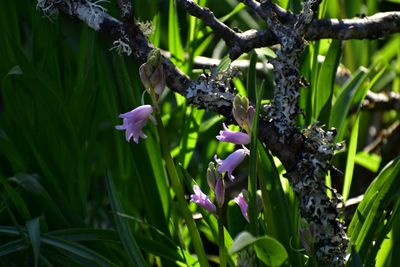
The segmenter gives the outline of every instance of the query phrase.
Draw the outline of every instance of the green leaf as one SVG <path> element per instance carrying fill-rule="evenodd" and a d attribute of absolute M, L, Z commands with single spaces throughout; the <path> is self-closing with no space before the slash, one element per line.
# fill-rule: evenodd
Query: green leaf
<path fill-rule="evenodd" d="M 61 226 L 69 226 L 69 224 L 64 216 L 63 212 L 61 212 L 60 208 L 55 205 L 55 203 L 59 203 L 57 201 L 51 198 L 51 197 L 45 189 L 40 183 L 38 175 L 31 175 L 27 174 L 19 173 L 10 178 L 10 181 L 14 182 L 20 186 L 25 190 L 39 197 L 41 205 L 43 206 L 46 213 L 51 214 L 51 220 L 55 220 Z"/>
<path fill-rule="evenodd" d="M 219 72 L 224 71 L 228 69 L 232 61 L 231 60 L 229 56 L 230 55 L 227 55 L 223 57 L 217 67 L 217 69 Z"/>
<path fill-rule="evenodd" d="M 247 232 L 241 232 L 235 239 L 230 251 L 230 254 L 238 253 L 240 251 L 250 246 L 254 246 L 258 259 L 269 266 L 279 266 L 284 263 L 288 256 L 288 255 L 284 247 L 277 240 L 273 238 L 268 236 L 256 237 Z"/>
<path fill-rule="evenodd" d="M 382 158 L 377 154 L 370 154 L 366 152 L 362 151 L 361 151 L 357 153 L 355 157 L 355 163 L 356 163 L 373 172 L 377 172 L 379 168 Z"/>
<path fill-rule="evenodd" d="M 400 248 L 400 243 L 398 242 L 400 235 L 400 230 L 398 226 L 400 225 L 400 217 L 398 214 L 394 219 L 391 228 L 391 230 L 385 238 L 383 242 L 379 251 L 376 256 L 376 267 L 381 267 L 400 266 L 400 255 L 398 252 Z M 399 207 L 400 203 L 399 200 L 396 206 Z"/>
<path fill-rule="evenodd" d="M 353 76 L 353 77 L 344 87 L 340 94 L 337 98 L 332 108 L 330 116 L 329 124 L 329 128 L 334 127 L 337 129 L 338 133 L 336 137 L 336 141 L 341 141 L 343 137 L 345 130 L 344 124 L 348 115 L 350 108 L 357 91 L 360 90 L 365 90 L 369 87 L 362 87 L 364 82 L 368 75 L 369 71 L 361 67 Z"/>
<path fill-rule="evenodd" d="M 351 246 L 351 257 L 348 264 L 345 266 L 352 267 L 362 267 L 362 261 L 354 246 Z"/>
<path fill-rule="evenodd" d="M 257 57 L 256 53 L 252 53 L 250 61 L 250 64 L 247 75 L 247 85 L 248 95 L 255 95 L 256 105 L 252 125 L 251 134 L 251 138 L 250 151 L 256 151 L 258 142 L 257 136 L 258 130 L 258 121 L 261 103 L 262 93 L 262 87 L 256 88 L 256 73 L 255 66 L 257 61 Z M 249 173 L 248 186 L 249 197 L 248 210 L 248 215 L 250 223 L 250 228 L 252 233 L 256 235 L 258 234 L 258 226 L 256 202 L 257 202 L 257 168 L 257 153 L 250 153 Z"/>
<path fill-rule="evenodd" d="M 329 48 L 328 53 L 322 65 L 318 75 L 317 85 L 314 91 L 314 118 L 318 118 L 321 123 L 327 123 L 331 109 L 331 101 L 333 94 L 333 87 L 335 80 L 337 67 L 338 67 L 342 49 L 342 42 L 339 40 L 333 40 Z"/>
<path fill-rule="evenodd" d="M 226 21 L 235 15 L 240 11 L 246 7 L 243 3 L 239 3 L 231 12 L 224 16 L 218 19 L 222 22 L 225 22 Z"/>
<path fill-rule="evenodd" d="M 7 196 L 17 209 L 21 217 L 27 222 L 30 218 L 30 213 L 28 208 L 25 202 L 21 196 L 13 189 L 5 179 L 0 179 L 0 182 L 3 186 L 5 190 Z"/>
<path fill-rule="evenodd" d="M 122 243 L 124 247 L 130 261 L 130 265 L 135 266 L 147 266 L 135 239 L 131 231 L 131 229 L 126 219 L 121 217 L 116 214 L 119 213 L 124 213 L 123 208 L 118 198 L 115 186 L 110 175 L 107 175 L 107 188 L 110 199 L 111 204 L 114 215 L 116 226 L 118 232 Z"/>
<path fill-rule="evenodd" d="M 109 260 L 103 256 L 92 250 L 84 246 L 74 242 L 72 242 L 46 234 L 43 234 L 41 238 L 41 242 L 45 245 L 53 246 L 59 249 L 64 250 L 77 256 L 90 261 L 99 265 L 99 266 L 110 267 L 116 267 L 117 265 L 113 263 Z M 146 265 L 141 265 L 144 266 Z"/>
<path fill-rule="evenodd" d="M 0 246 L 0 257 L 6 256 L 6 255 L 17 252 L 23 250 L 27 249 L 27 245 L 25 244 L 23 240 L 16 240 L 4 244 Z"/>
<path fill-rule="evenodd" d="M 72 253 L 73 255 L 93 263 L 97 263 L 97 266 L 111 267 L 115 267 L 117 266 L 108 259 L 96 252 L 84 246 L 77 243 L 66 240 L 51 234 L 42 234 L 40 237 L 40 241 L 34 241 L 39 242 L 45 247 L 45 245 L 57 248 L 69 253 Z M 23 241 L 24 240 L 15 240 L 4 245 L 0 247 L 0 256 L 19 251 L 27 248 Z M 12 235 L 18 235 L 20 234 L 16 227 L 0 226 L 0 233 Z"/>
<path fill-rule="evenodd" d="M 161 31 L 160 21 L 160 13 L 156 13 L 158 14 L 154 15 L 152 23 L 154 30 L 153 30 L 151 35 L 149 38 L 151 42 L 152 42 L 155 47 L 159 47 Z"/>
<path fill-rule="evenodd" d="M 279 175 L 279 173 L 271 156 L 265 149 L 259 141 L 257 151 L 259 155 L 259 160 L 257 172 L 259 177 L 259 182 L 261 188 L 265 222 L 268 226 L 268 234 L 277 239 L 286 247 L 289 254 L 290 263 L 294 266 L 301 266 L 304 264 L 301 256 L 296 250 L 301 248 L 301 246 L 298 238 L 293 238 L 298 236 L 297 233 L 298 213 L 298 209 L 296 205 L 290 206 L 288 199 L 289 194 L 285 194 Z"/>
<path fill-rule="evenodd" d="M 38 266 L 38 263 L 40 255 L 40 221 L 40 217 L 36 217 L 26 223 L 26 227 L 28 231 L 28 235 L 30 240 L 33 252 L 34 258 L 35 266 Z"/>
<path fill-rule="evenodd" d="M 199 130 L 204 113 L 204 110 L 200 110 L 190 107 L 186 108 L 185 116 L 184 120 L 185 122 L 182 127 L 182 131 L 181 140 L 179 148 L 180 148 L 179 155 L 180 153 L 179 162 L 183 162 L 184 169 L 188 167 L 191 160 L 196 147 L 197 141 L 199 134 Z"/>
<path fill-rule="evenodd" d="M 169 7 L 168 30 L 168 43 L 169 53 L 170 51 L 172 56 L 171 60 L 179 66 L 183 64 L 184 58 L 184 51 L 180 35 L 180 30 L 175 0 L 169 0 Z"/>
<path fill-rule="evenodd" d="M 264 236 L 258 240 L 256 244 L 255 249 L 257 256 L 261 261 L 269 266 L 280 266 L 287 260 L 288 256 L 287 252 L 281 243 L 280 244 L 277 240 L 267 236 Z"/>
<path fill-rule="evenodd" d="M 257 240 L 257 238 L 253 236 L 248 232 L 241 232 L 234 240 L 234 242 L 229 252 L 231 254 L 237 253 L 242 250 L 249 246 L 253 245 Z"/>
<path fill-rule="evenodd" d="M 346 162 L 346 166 L 344 178 L 344 183 L 342 193 L 344 203 L 348 198 L 350 191 L 352 181 L 353 177 L 355 161 L 355 157 L 357 150 L 357 144 L 358 140 L 360 119 L 360 115 L 358 115 L 354 124 L 351 134 L 348 150 Z"/>
<path fill-rule="evenodd" d="M 391 230 L 386 228 L 390 226 L 390 214 L 387 214 L 387 210 L 392 206 L 394 201 L 400 197 L 400 179 L 399 175 L 400 169 L 400 159 L 399 157 L 388 163 L 370 185 L 364 195 L 364 199 L 359 205 L 355 214 L 348 228 L 348 233 L 361 258 L 365 259 L 368 254 L 369 258 L 375 259 L 375 254 L 380 246 L 380 244 L 383 240 L 378 241 L 377 237 L 383 237 Z M 385 226 L 384 222 L 385 220 L 388 220 Z"/>

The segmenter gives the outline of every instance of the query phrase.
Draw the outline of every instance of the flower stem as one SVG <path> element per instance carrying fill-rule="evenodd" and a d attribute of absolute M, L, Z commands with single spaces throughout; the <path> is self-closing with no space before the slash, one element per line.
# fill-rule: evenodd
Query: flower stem
<path fill-rule="evenodd" d="M 166 133 L 164 128 L 162 122 L 160 114 L 158 107 L 153 110 L 155 110 L 155 114 L 160 141 L 161 151 L 166 164 L 167 171 L 171 181 L 174 192 L 175 191 L 178 202 L 182 213 L 187 225 L 193 244 L 195 250 L 197 254 L 200 266 L 209 266 L 207 258 L 201 238 L 196 225 L 193 219 L 186 200 L 184 195 L 184 191 L 181 183 L 174 163 L 169 150 L 169 145 Z"/>
<path fill-rule="evenodd" d="M 227 254 L 224 241 L 224 229 L 222 217 L 222 210 L 219 206 L 218 208 L 218 218 L 219 216 L 218 223 L 218 234 L 219 242 L 218 240 L 219 248 L 219 255 L 220 267 L 226 267 L 227 265 Z"/>

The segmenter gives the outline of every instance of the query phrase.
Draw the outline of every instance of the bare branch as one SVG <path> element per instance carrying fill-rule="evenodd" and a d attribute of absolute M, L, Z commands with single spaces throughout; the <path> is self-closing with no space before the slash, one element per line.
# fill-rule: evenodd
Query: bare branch
<path fill-rule="evenodd" d="M 338 20 L 339 19 L 325 19 L 313 21 L 306 33 L 306 39 L 311 40 L 326 39 L 328 38 L 344 40 L 353 39 L 375 39 L 395 33 L 400 32 L 400 12 L 386 12 L 382 13 L 378 13 L 368 17 Z"/>
<path fill-rule="evenodd" d="M 327 19 L 313 20 L 306 29 L 305 34 L 305 39 L 308 40 L 333 39 L 345 40 L 354 39 L 376 39 L 400 32 L 400 12 L 386 12 L 382 13 L 378 13 L 364 18 L 342 19 Z M 242 38 L 247 40 L 244 42 L 241 50 L 236 50 L 230 54 L 233 60 L 242 54 L 247 52 L 255 48 L 270 46 L 278 43 L 278 40 L 274 33 L 270 30 L 260 30 L 258 31 L 250 30 L 240 34 Z"/>
<path fill-rule="evenodd" d="M 389 94 L 381 93 L 375 93 L 371 91 L 369 91 L 366 96 L 366 97 L 361 106 L 362 111 L 363 110 L 400 110 L 400 95 L 399 93 L 391 92 L 387 93 Z"/>
<path fill-rule="evenodd" d="M 394 135 L 399 133 L 400 131 L 400 122 L 396 121 L 386 129 L 381 130 L 374 141 L 372 141 L 369 145 L 364 148 L 364 151 L 368 153 L 378 150 L 379 148 L 380 147 L 386 143 L 387 143 L 388 138 L 389 139 Z"/>
<path fill-rule="evenodd" d="M 294 21 L 296 18 L 296 16 L 290 12 L 287 11 L 276 4 L 271 2 L 269 4 L 269 8 L 271 8 L 274 13 L 278 16 L 278 18 L 281 22 Z M 259 2 L 252 0 L 239 0 L 242 2 L 246 5 L 254 10 L 259 16 L 265 20 L 267 20 L 267 19 L 269 15 L 266 9 L 267 8 L 262 8 L 261 4 Z"/>

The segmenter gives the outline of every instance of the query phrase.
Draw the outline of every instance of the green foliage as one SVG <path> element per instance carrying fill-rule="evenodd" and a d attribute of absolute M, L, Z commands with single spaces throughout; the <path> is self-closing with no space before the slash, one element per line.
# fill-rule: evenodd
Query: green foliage
<path fill-rule="evenodd" d="M 123 133 L 116 130 L 115 125 L 121 124 L 118 115 L 150 101 L 140 81 L 137 62 L 109 51 L 112 43 L 85 26 L 62 15 L 49 21 L 35 7 L 35 1 L 19 0 L 10 5 L 4 1 L 0 3 L 0 204 L 0 266 L 201 266 L 194 249 L 202 242 L 211 265 L 220 263 L 217 246 L 233 253 L 227 255 L 227 266 L 234 266 L 239 251 L 252 246 L 262 266 L 303 266 L 312 262 L 306 255 L 299 234 L 299 213 L 295 196 L 283 174 L 283 166 L 256 138 L 257 123 L 253 125 L 251 156 L 236 172 L 239 182 L 227 183 L 226 205 L 222 209 L 225 215 L 218 218 L 188 202 L 201 238 L 200 242 L 194 240 L 175 190 L 171 190 L 171 182 L 156 127 L 149 122 L 145 129 L 148 138 L 136 144 L 126 142 Z M 309 88 L 301 90 L 301 105 L 307 117 L 298 119 L 303 127 L 315 121 L 338 130 L 337 141 L 345 143 L 345 153 L 338 153 L 333 160 L 334 165 L 344 171 L 344 182 L 333 175 L 332 183 L 346 199 L 365 194 L 354 215 L 346 211 L 342 217 L 348 224 L 350 266 L 399 266 L 400 211 L 399 158 L 384 149 L 371 151 L 364 148 L 376 137 L 371 131 L 387 128 L 400 119 L 398 111 L 374 113 L 359 108 L 368 92 L 400 92 L 400 71 L 399 34 L 379 41 L 314 41 L 302 58 L 302 73 L 311 84 Z M 197 183 L 208 194 L 206 178 L 207 167 L 214 155 L 227 156 L 235 145 L 218 143 L 215 137 L 221 128 L 222 116 L 190 106 L 183 97 L 166 90 L 160 97 L 160 107 L 171 154 L 185 195 L 191 195 L 193 183 Z M 226 47 L 203 22 L 184 13 L 174 0 L 133 1 L 137 19 L 154 21 L 150 38 L 155 45 L 171 53 L 171 60 L 192 78 L 204 70 L 195 68 L 194 59 L 199 56 L 222 59 L 218 70 L 226 70 L 230 63 Z M 270 69 L 258 71 L 256 63 L 266 63 L 274 54 L 272 50 L 260 49 L 240 57 L 250 64 L 234 82 L 240 92 L 256 104 L 256 114 L 262 112 L 261 105 L 271 100 L 273 86 Z M 214 1 L 198 0 L 199 5 L 210 7 L 217 17 L 229 25 L 245 29 L 266 27 L 264 23 L 236 0 Z M 399 1 L 342 1 L 324 1 L 319 17 L 350 17 L 368 10 L 368 15 L 383 10 L 384 5 L 397 8 Z M 249 224 L 242 216 L 239 207 L 229 202 L 242 188 L 250 191 Z M 301 8 L 301 1 L 274 1 L 296 12 Z M 352 73 L 344 83 L 338 80 L 337 68 Z M 263 212 L 258 214 L 257 189 L 261 191 Z M 119 13 L 109 2 L 105 6 L 114 17 Z M 223 240 L 217 235 L 223 231 Z"/>
<path fill-rule="evenodd" d="M 283 264 L 286 259 L 287 259 L 288 255 L 285 249 L 278 241 L 273 238 L 266 236 L 258 237 L 256 238 L 247 232 L 243 232 L 238 235 L 233 244 L 231 249 L 231 253 L 237 253 L 249 247 L 250 246 L 254 246 L 255 251 L 258 259 L 269 266 L 279 266 Z"/>

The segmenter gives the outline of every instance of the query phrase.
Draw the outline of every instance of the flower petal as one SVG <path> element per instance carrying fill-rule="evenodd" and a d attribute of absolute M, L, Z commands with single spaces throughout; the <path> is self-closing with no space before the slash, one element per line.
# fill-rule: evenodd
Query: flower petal
<path fill-rule="evenodd" d="M 128 143 L 133 136 L 133 142 L 138 143 L 140 138 L 146 139 L 146 135 L 141 131 L 145 125 L 147 121 L 151 116 L 153 109 L 151 105 L 142 105 L 128 112 L 119 115 L 120 118 L 123 118 L 123 124 L 114 127 L 118 130 L 126 130 L 125 137 Z"/>

